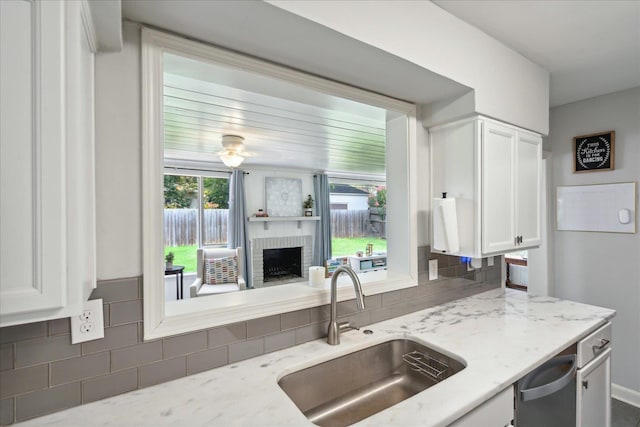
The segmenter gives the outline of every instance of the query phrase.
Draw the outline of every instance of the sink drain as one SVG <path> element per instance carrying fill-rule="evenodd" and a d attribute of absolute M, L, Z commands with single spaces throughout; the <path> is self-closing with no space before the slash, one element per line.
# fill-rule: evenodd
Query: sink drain
<path fill-rule="evenodd" d="M 373 331 L 368 329 L 367 329 L 363 330 L 363 332 L 364 334 L 369 335 L 373 334 Z"/>

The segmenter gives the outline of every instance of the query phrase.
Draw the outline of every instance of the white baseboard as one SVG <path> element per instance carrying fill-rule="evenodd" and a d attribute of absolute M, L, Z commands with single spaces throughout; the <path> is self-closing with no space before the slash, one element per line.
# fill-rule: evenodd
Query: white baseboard
<path fill-rule="evenodd" d="M 616 399 L 639 408 L 640 408 L 640 392 L 612 383 L 612 397 Z"/>

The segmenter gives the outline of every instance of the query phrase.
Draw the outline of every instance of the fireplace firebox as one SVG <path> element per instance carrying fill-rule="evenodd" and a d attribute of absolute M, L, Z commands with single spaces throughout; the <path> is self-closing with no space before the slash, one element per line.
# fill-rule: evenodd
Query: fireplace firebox
<path fill-rule="evenodd" d="M 264 282 L 269 282 L 286 280 L 303 277 L 302 272 L 302 247 L 263 249 L 263 276 Z"/>

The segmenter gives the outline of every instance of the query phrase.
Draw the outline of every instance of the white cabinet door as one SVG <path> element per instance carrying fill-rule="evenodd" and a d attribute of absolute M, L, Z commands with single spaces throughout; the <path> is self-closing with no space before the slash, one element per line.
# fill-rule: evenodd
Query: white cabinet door
<path fill-rule="evenodd" d="M 89 7 L 87 2 L 41 1 L 0 1 L 0 217 L 0 327 L 69 316 L 80 312 L 82 305 L 95 285 L 95 227 L 93 125 L 93 51 L 89 42 Z"/>
<path fill-rule="evenodd" d="M 538 135 L 519 132 L 516 147 L 515 188 L 515 219 L 516 238 L 518 242 L 517 247 L 522 248 L 537 246 L 540 244 L 540 226 L 541 180 L 542 138 Z"/>
<path fill-rule="evenodd" d="M 576 423 L 576 427 L 610 427 L 611 423 L 611 391 L 610 368 L 610 357 L 611 349 L 607 348 L 604 352 L 590 362 L 577 372 Z"/>
<path fill-rule="evenodd" d="M 515 228 L 514 195 L 514 180 L 516 148 L 516 131 L 511 128 L 490 122 L 485 122 L 483 126 L 481 151 L 482 163 L 481 181 L 482 189 L 481 198 L 482 202 L 482 253 L 489 253 L 505 251 L 514 247 L 516 232 Z"/>
<path fill-rule="evenodd" d="M 64 307 L 65 302 L 66 257 L 59 244 L 65 240 L 65 180 L 63 167 L 65 122 L 64 107 L 64 8 L 62 2 L 0 1 L 0 43 L 1 61 L 0 65 L 1 191 L 1 248 L 0 311 L 3 315 Z"/>
<path fill-rule="evenodd" d="M 497 395 L 449 425 L 449 427 L 504 427 L 510 425 L 514 417 L 514 410 L 513 406 L 514 398 L 514 394 L 513 387 L 509 387 Z"/>

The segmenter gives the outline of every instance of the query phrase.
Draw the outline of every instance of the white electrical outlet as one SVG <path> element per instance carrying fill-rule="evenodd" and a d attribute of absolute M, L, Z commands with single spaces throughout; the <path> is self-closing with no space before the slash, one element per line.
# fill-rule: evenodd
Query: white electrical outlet
<path fill-rule="evenodd" d="M 97 339 L 104 337 L 104 325 L 103 306 L 102 299 L 97 299 L 93 300 L 90 300 L 84 303 L 83 312 L 79 315 L 71 317 L 71 332 L 72 344 L 80 343 Z"/>
<path fill-rule="evenodd" d="M 436 259 L 431 259 L 433 260 L 429 260 L 429 280 L 436 280 L 438 277 L 438 260 Z"/>
<path fill-rule="evenodd" d="M 488 266 L 491 267 L 489 266 L 494 266 L 494 257 L 492 256 L 493 257 L 488 257 Z"/>

